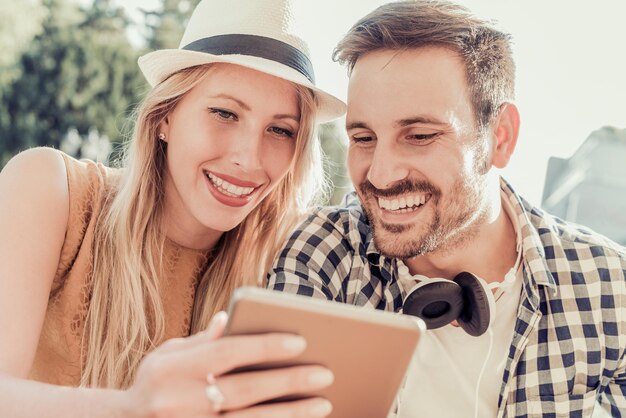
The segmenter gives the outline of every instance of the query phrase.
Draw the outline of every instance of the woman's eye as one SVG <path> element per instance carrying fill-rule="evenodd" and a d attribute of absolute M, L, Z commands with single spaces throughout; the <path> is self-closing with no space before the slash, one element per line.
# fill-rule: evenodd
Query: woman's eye
<path fill-rule="evenodd" d="M 289 138 L 293 138 L 294 136 L 294 132 L 288 129 L 277 127 L 272 127 L 268 129 L 270 132 L 279 136 Z"/>
<path fill-rule="evenodd" d="M 234 113 L 223 109 L 217 108 L 209 108 L 210 113 L 215 115 L 219 118 L 225 120 L 229 120 L 236 121 L 238 116 Z"/>

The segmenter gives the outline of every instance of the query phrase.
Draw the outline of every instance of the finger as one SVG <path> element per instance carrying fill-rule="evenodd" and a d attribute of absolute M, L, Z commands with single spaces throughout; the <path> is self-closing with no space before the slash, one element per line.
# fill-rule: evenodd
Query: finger
<path fill-rule="evenodd" d="M 319 418 L 328 416 L 332 411 L 332 405 L 328 400 L 321 398 L 312 398 L 290 402 L 254 406 L 248 409 L 233 411 L 221 414 L 220 417 L 229 418 Z"/>
<path fill-rule="evenodd" d="M 270 369 L 262 371 L 237 373 L 220 377 L 217 384 L 224 397 L 223 410 L 238 409 L 283 396 L 309 394 L 314 391 L 324 388 L 332 384 L 334 377 L 331 371 L 321 366 L 298 366 L 276 369 Z"/>
<path fill-rule="evenodd" d="M 225 337 L 218 340 L 211 340 L 205 335 L 198 335 L 190 337 L 170 339 L 149 355 L 143 362 L 158 365 L 159 374 L 178 376 L 184 376 L 204 381 L 208 373 L 212 373 L 217 376 L 238 367 L 272 361 L 280 361 L 292 358 L 300 354 L 306 346 L 306 341 L 301 337 L 290 334 L 273 333 L 260 335 Z"/>
<path fill-rule="evenodd" d="M 299 355 L 306 349 L 306 340 L 301 336 L 286 334 L 270 333 L 257 335 L 224 337 L 214 342 L 210 355 L 207 359 L 210 371 L 217 376 L 233 370 L 240 367 L 287 360 Z"/>
<path fill-rule="evenodd" d="M 220 311 L 213 316 L 207 329 L 205 332 L 207 337 L 211 340 L 220 338 L 223 334 L 226 324 L 228 320 L 228 316 L 226 312 Z"/>
<path fill-rule="evenodd" d="M 223 337 L 217 340 L 209 341 L 197 339 L 191 347 L 185 346 L 185 349 L 165 352 L 160 360 L 162 365 L 172 373 L 204 379 L 209 372 L 218 376 L 239 367 L 270 362 L 283 361 L 296 357 L 303 352 L 307 344 L 303 337 L 287 334 L 270 333 L 258 335 Z"/>

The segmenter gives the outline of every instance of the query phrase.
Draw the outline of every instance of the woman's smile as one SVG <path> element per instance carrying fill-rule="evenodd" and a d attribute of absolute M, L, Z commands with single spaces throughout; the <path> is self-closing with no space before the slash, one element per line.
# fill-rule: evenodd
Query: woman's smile
<path fill-rule="evenodd" d="M 228 176 L 222 174 L 218 175 L 212 172 L 205 172 L 205 177 L 211 193 L 219 202 L 228 206 L 239 207 L 244 206 L 251 201 L 256 191 L 259 190 L 260 186 L 250 182 L 244 181 Z"/>

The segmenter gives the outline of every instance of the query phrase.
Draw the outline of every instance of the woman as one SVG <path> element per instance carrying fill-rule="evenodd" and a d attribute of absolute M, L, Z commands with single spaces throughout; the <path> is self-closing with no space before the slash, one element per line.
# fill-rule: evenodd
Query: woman
<path fill-rule="evenodd" d="M 267 268 L 275 248 L 312 197 L 319 175 L 320 157 L 313 124 L 342 115 L 344 104 L 315 87 L 306 45 L 292 31 L 290 6 L 283 0 L 238 0 L 225 3 L 213 0 L 200 2 L 189 22 L 179 49 L 157 51 L 140 58 L 140 67 L 153 88 L 139 109 L 134 133 L 123 169 L 109 169 L 94 163 L 77 161 L 53 149 L 33 149 L 16 156 L 0 174 L 0 319 L 0 416 L 23 417 L 123 417 L 268 416 L 324 417 L 331 411 L 327 400 L 313 399 L 256 405 L 266 400 L 327 387 L 333 375 L 323 367 L 311 366 L 227 375 L 235 368 L 261 362 L 288 359 L 302 352 L 306 343 L 299 337 L 279 334 L 220 338 L 226 316 L 222 311 L 235 287 L 256 282 Z"/>

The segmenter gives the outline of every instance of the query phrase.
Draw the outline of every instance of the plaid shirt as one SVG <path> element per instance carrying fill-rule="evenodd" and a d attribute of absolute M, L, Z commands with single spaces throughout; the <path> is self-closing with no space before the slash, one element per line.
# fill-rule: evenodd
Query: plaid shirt
<path fill-rule="evenodd" d="M 613 417 L 626 417 L 626 249 L 585 228 L 565 222 L 541 211 L 520 198 L 503 179 L 501 185 L 505 197 L 511 202 L 521 226 L 524 282 L 514 331 L 498 401 L 498 417 L 590 417 L 596 402 Z M 319 208 L 293 233 L 270 272 L 268 287 L 278 290 L 378 309 L 399 312 L 406 292 L 398 278 L 397 260 L 381 255 L 375 247 L 370 226 L 355 195 L 351 192 L 342 208 Z"/>

